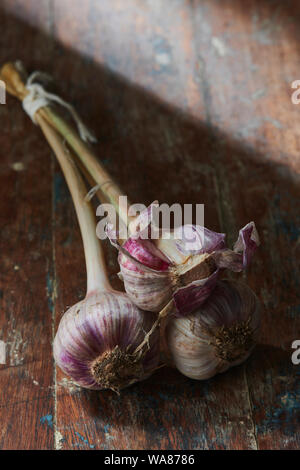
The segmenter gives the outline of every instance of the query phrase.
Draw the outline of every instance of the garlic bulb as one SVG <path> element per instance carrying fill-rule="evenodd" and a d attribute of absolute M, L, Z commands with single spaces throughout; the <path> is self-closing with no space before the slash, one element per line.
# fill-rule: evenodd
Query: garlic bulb
<path fill-rule="evenodd" d="M 87 192 L 84 183 L 63 141 L 42 117 L 37 116 L 37 120 L 56 155 L 66 178 L 74 203 L 82 235 L 85 255 L 87 275 L 87 293 L 84 299 L 69 309 L 62 317 L 54 341 L 54 356 L 59 367 L 73 379 L 79 385 L 86 388 L 98 390 L 108 388 L 117 392 L 133 383 L 146 378 L 157 368 L 160 359 L 159 352 L 159 333 L 157 328 L 152 328 L 156 321 L 152 314 L 141 311 L 128 297 L 125 293 L 114 291 L 110 285 L 108 280 L 103 253 L 96 235 L 96 222 L 90 202 L 84 200 Z"/>
<path fill-rule="evenodd" d="M 129 239 L 123 246 L 118 258 L 121 277 L 124 282 L 125 289 L 128 295 L 134 303 L 143 309 L 155 312 L 159 312 L 170 300 L 175 292 L 181 288 L 192 283 L 200 279 L 208 279 L 217 269 L 214 259 L 207 254 L 201 254 L 187 259 L 186 263 L 176 266 L 164 260 L 161 254 L 151 255 L 151 240 Z"/>
<path fill-rule="evenodd" d="M 203 380 L 211 377 L 245 361 L 252 351 L 257 339 L 260 323 L 260 303 L 251 289 L 244 284 L 230 281 L 218 281 L 213 293 L 199 309 L 185 317 L 168 317 L 162 329 L 162 342 L 166 355 L 174 366 L 184 375 L 192 379 Z"/>
<path fill-rule="evenodd" d="M 159 312 L 172 298 L 177 313 L 181 315 L 188 314 L 203 303 L 213 291 L 221 270 L 226 268 L 238 272 L 247 267 L 259 242 L 259 238 L 253 221 L 240 230 L 238 239 L 234 246 L 233 251 L 225 247 L 225 234 L 213 232 L 203 227 L 187 225 L 176 230 L 189 230 L 195 237 L 192 250 L 185 239 L 175 238 L 159 245 L 161 249 L 157 249 L 157 240 L 143 239 L 138 231 L 134 234 L 121 247 L 115 234 L 109 227 L 107 231 L 113 245 L 117 247 L 119 251 L 120 276 L 123 281 L 127 294 L 136 305 L 145 310 Z"/>
<path fill-rule="evenodd" d="M 143 312 L 136 307 L 124 293 L 113 292 L 98 292 L 87 295 L 85 299 L 72 307 L 62 317 L 54 342 L 54 356 L 57 363 L 64 372 L 70 376 L 79 385 L 85 388 L 99 390 L 108 388 L 117 391 L 151 375 L 158 365 L 159 359 L 159 335 L 157 329 L 151 336 L 148 344 L 143 348 L 138 349 L 145 337 L 145 332 L 149 331 L 154 321 L 153 314 Z"/>

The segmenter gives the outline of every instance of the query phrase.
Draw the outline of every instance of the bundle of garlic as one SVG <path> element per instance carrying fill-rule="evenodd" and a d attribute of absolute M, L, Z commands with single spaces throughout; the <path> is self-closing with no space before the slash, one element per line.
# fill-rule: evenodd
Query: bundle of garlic
<path fill-rule="evenodd" d="M 96 234 L 96 226 L 94 214 L 90 203 L 85 201 L 86 188 L 60 137 L 43 119 L 39 119 L 39 123 L 48 141 L 56 154 L 70 189 L 76 210 L 81 230 L 84 246 L 87 274 L 87 296 L 68 310 L 61 319 L 54 343 L 54 356 L 57 363 L 63 371 L 72 377 L 82 387 L 98 390 L 108 388 L 117 391 L 149 376 L 157 368 L 159 360 L 159 339 L 157 330 L 145 339 L 145 334 L 151 329 L 154 319 L 152 315 L 138 309 L 128 298 L 125 294 L 113 290 L 108 281 L 103 255 Z"/>
<path fill-rule="evenodd" d="M 8 91 L 23 101 L 24 108 L 36 123 L 40 125 L 59 158 L 69 183 L 80 222 L 86 255 L 88 279 L 88 292 L 85 299 L 70 309 L 63 317 L 55 341 L 55 356 L 60 367 L 82 386 L 95 389 L 108 388 L 118 390 L 151 374 L 158 364 L 158 325 L 165 316 L 167 325 L 164 329 L 164 348 L 172 362 L 185 376 L 199 379 L 207 378 L 245 360 L 253 349 L 259 324 L 259 303 L 250 289 L 239 284 L 218 281 L 219 274 L 226 268 L 238 272 L 247 267 L 259 242 L 254 222 L 248 224 L 240 230 L 238 239 L 232 250 L 226 248 L 224 234 L 213 232 L 203 227 L 188 225 L 176 229 L 188 237 L 178 237 L 176 230 L 169 233 L 169 238 L 145 239 L 144 234 L 149 232 L 154 204 L 136 218 L 129 218 L 126 206 L 122 206 L 122 193 L 83 140 L 90 136 L 74 109 L 59 98 L 48 93 L 31 79 L 24 84 L 14 64 L 6 64 L 2 69 L 0 75 L 6 82 Z M 103 261 L 95 235 L 95 225 L 87 202 L 83 202 L 84 189 L 78 173 L 64 154 L 64 148 L 58 133 L 79 158 L 80 166 L 97 185 L 99 199 L 113 204 L 124 223 L 129 223 L 130 237 L 122 245 L 113 227 L 109 226 L 107 232 L 113 245 L 118 248 L 121 273 L 127 295 L 114 292 L 108 284 Z M 50 106 L 51 101 L 57 101 L 70 109 L 77 123 L 81 136 Z M 151 313 L 142 312 L 139 308 L 159 313 L 155 323 Z"/>
<path fill-rule="evenodd" d="M 91 389 L 99 390 L 108 388 L 117 391 L 151 375 L 158 365 L 159 361 L 159 335 L 157 329 L 148 335 L 155 320 L 151 313 L 142 311 L 130 301 L 126 294 L 113 290 L 109 283 L 102 251 L 96 235 L 96 223 L 91 204 L 85 200 L 87 191 L 84 183 L 62 138 L 49 124 L 40 113 L 36 111 L 35 120 L 40 126 L 45 136 L 56 155 L 63 171 L 73 199 L 82 235 L 86 262 L 87 280 L 87 293 L 84 299 L 68 309 L 61 319 L 54 341 L 54 356 L 58 365 L 66 373 L 80 386 Z M 19 91 L 22 83 L 19 79 L 13 83 L 9 82 L 10 90 L 17 83 Z"/>

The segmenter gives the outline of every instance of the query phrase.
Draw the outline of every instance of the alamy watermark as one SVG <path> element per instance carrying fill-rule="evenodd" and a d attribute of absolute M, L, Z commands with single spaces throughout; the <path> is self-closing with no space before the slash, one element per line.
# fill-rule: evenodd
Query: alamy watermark
<path fill-rule="evenodd" d="M 0 340 L 0 364 L 6 364 L 6 345 L 4 341 Z"/>
<path fill-rule="evenodd" d="M 300 80 L 296 80 L 291 83 L 291 88 L 296 89 L 293 93 L 292 92 L 291 99 L 292 103 L 296 105 L 300 103 Z"/>
<path fill-rule="evenodd" d="M 0 81 L 0 105 L 2 104 L 6 104 L 6 88 L 5 81 L 4 83 L 1 79 Z"/>
<path fill-rule="evenodd" d="M 293 350 L 294 348 L 295 350 L 292 355 L 291 359 L 293 364 L 295 365 L 299 365 L 300 363 L 300 340 L 294 340 L 291 346 Z"/>
<path fill-rule="evenodd" d="M 127 196 L 119 196 L 119 207 L 118 212 L 113 204 L 100 204 L 97 209 L 96 215 L 103 218 L 97 224 L 97 237 L 102 240 L 107 238 L 107 224 L 111 224 L 116 230 L 120 239 L 127 239 L 132 231 L 138 230 L 140 238 L 153 240 L 158 239 L 169 239 L 184 240 L 191 250 L 193 249 L 192 243 L 195 243 L 195 248 L 199 247 L 199 243 L 204 235 L 204 204 L 184 204 L 183 206 L 177 203 L 171 205 L 154 203 L 148 208 L 143 204 L 137 203 L 128 207 Z M 122 212 L 122 217 L 119 217 L 118 213 Z"/>

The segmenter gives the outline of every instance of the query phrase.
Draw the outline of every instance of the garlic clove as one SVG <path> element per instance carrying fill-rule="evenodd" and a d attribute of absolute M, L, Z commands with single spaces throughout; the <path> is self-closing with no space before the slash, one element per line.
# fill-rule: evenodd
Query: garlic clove
<path fill-rule="evenodd" d="M 175 237 L 175 233 L 169 233 L 167 239 L 161 238 L 157 240 L 153 240 L 153 244 L 165 255 L 171 264 L 179 266 L 187 261 L 191 255 L 182 253 L 178 248 L 178 241 Z"/>
<path fill-rule="evenodd" d="M 148 240 L 131 238 L 124 243 L 123 248 L 126 252 L 131 254 L 132 257 L 139 261 L 143 267 L 148 267 L 156 271 L 167 271 L 170 265 L 170 264 L 163 255 L 163 254 L 159 252 L 154 245 L 151 240 Z"/>
<path fill-rule="evenodd" d="M 173 292 L 173 281 L 171 280 L 168 272 L 160 272 L 150 271 L 141 268 L 132 263 L 130 259 L 122 254 L 120 254 L 118 259 L 119 259 L 120 266 L 126 292 L 132 301 L 140 308 L 146 311 L 159 312 L 167 303 L 172 298 Z"/>

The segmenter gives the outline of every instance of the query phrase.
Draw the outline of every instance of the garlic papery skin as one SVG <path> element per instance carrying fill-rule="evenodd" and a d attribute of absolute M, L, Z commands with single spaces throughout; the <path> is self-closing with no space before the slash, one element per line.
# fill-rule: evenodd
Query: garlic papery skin
<path fill-rule="evenodd" d="M 175 266 L 170 265 L 166 271 L 149 270 L 142 266 L 138 266 L 127 256 L 120 252 L 119 259 L 121 279 L 123 280 L 125 289 L 128 295 L 134 303 L 144 310 L 159 312 L 170 300 L 179 289 L 190 284 L 194 281 L 209 278 L 217 269 L 215 264 L 213 258 L 208 255 L 199 255 L 194 270 L 192 264 L 193 260 L 188 258 L 186 264 Z"/>
<path fill-rule="evenodd" d="M 238 239 L 232 251 L 225 247 L 225 234 L 213 232 L 203 227 L 193 226 L 185 226 L 191 233 L 195 234 L 196 243 L 189 244 L 185 239 L 172 238 L 168 253 L 157 249 L 156 240 L 139 238 L 138 233 L 129 238 L 121 247 L 118 243 L 116 235 L 108 230 L 108 234 L 113 245 L 117 247 L 119 251 L 120 276 L 124 283 L 125 289 L 132 301 L 142 309 L 158 313 L 173 297 L 178 315 L 185 315 L 201 305 L 212 292 L 216 284 L 221 269 L 228 269 L 239 272 L 247 267 L 259 243 L 259 239 L 256 230 L 255 225 L 252 221 L 240 230 Z M 180 264 L 176 264 L 170 260 L 172 250 L 174 259 L 181 260 Z M 183 255 L 183 258 L 177 258 L 178 253 Z"/>
<path fill-rule="evenodd" d="M 124 293 L 113 292 L 98 292 L 87 295 L 85 299 L 72 307 L 62 317 L 54 342 L 54 357 L 59 367 L 79 385 L 85 388 L 96 390 L 107 389 L 118 391 L 134 383 L 149 377 L 158 366 L 159 358 L 159 330 L 153 332 L 146 347 L 136 353 L 136 350 L 143 341 L 146 333 L 150 330 L 155 318 L 148 312 L 143 312 L 134 305 Z"/>
<path fill-rule="evenodd" d="M 245 361 L 251 353 L 257 340 L 260 324 L 260 304 L 256 296 L 250 288 L 244 284 L 231 281 L 218 281 L 212 295 L 203 303 L 201 307 L 188 316 L 182 317 L 170 317 L 166 319 L 162 328 L 162 343 L 165 354 L 171 363 L 184 375 L 192 379 L 201 380 L 207 379 Z"/>
<path fill-rule="evenodd" d="M 132 263 L 126 256 L 121 254 L 119 257 L 120 270 L 120 276 L 124 283 L 125 290 L 129 297 L 139 308 L 153 312 L 159 312 L 168 302 L 172 297 L 174 289 L 173 285 L 173 281 L 168 272 L 163 272 L 162 274 L 141 269 Z"/>

